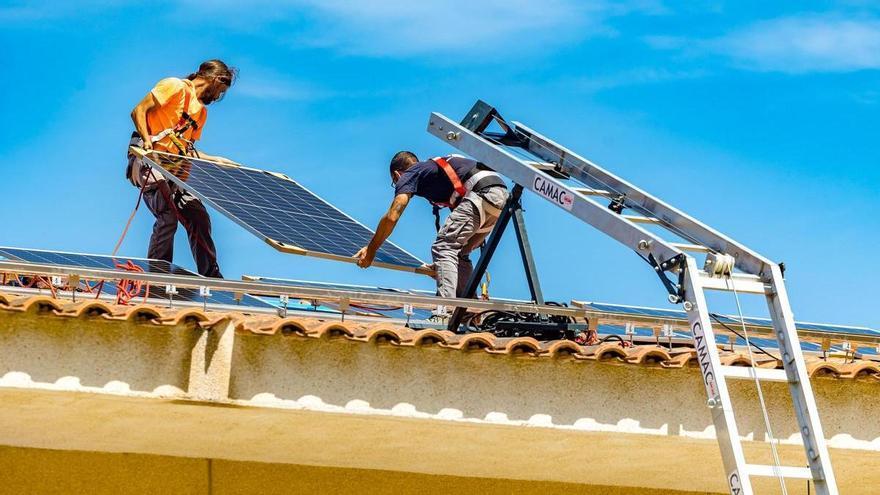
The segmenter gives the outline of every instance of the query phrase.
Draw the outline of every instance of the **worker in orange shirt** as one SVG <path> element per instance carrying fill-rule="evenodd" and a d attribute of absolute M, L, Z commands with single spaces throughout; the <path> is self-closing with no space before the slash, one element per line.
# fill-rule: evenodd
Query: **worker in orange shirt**
<path fill-rule="evenodd" d="M 207 116 L 207 105 L 220 100 L 236 78 L 238 71 L 219 60 L 210 60 L 202 63 L 197 71 L 182 79 L 171 77 L 159 81 L 132 111 L 131 116 L 135 126 L 129 145 L 139 147 L 147 151 L 154 150 L 196 157 L 193 143 L 200 138 Z M 156 218 L 147 254 L 149 258 L 172 262 L 175 235 L 179 220 L 184 226 L 198 271 L 202 276 L 222 278 L 212 237 L 210 217 L 201 201 L 172 183 L 165 180 L 161 174 L 145 164 L 141 157 L 129 151 L 126 177 L 143 192 L 144 202 Z M 207 155 L 199 150 L 198 157 L 228 164 L 236 164 L 222 157 Z"/>

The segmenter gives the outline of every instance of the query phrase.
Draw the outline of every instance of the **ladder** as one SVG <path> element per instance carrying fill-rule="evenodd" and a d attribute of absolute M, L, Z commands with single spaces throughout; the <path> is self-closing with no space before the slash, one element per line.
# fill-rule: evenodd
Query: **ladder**
<path fill-rule="evenodd" d="M 811 480 L 816 494 L 838 494 L 830 459 L 795 326 L 780 266 L 522 124 L 504 120 L 496 109 L 479 100 L 460 123 L 437 113 L 431 113 L 428 132 L 512 180 L 517 185 L 534 193 L 632 249 L 653 267 L 667 291 L 670 303 L 681 303 L 686 311 L 731 494 L 753 495 L 752 477 L 772 477 Z M 728 389 L 728 380 L 787 381 L 806 456 L 805 466 L 790 466 L 751 464 L 746 461 Z M 766 298 L 784 370 L 749 367 L 722 366 L 705 296 L 707 290 L 762 295 Z M 642 226 L 655 225 L 687 242 L 672 242 Z M 706 262 L 701 269 L 695 255 L 706 254 Z M 494 122 L 502 132 L 487 130 Z M 717 270 L 723 263 L 729 263 L 727 269 Z"/>

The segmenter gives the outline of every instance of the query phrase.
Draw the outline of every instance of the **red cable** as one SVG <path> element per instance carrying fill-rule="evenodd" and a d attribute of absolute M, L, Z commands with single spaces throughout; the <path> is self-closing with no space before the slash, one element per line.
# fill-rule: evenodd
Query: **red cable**
<path fill-rule="evenodd" d="M 133 299 L 139 296 L 142 290 L 145 288 L 144 298 L 145 302 L 149 295 L 149 284 L 139 280 L 120 279 L 116 287 L 117 296 L 116 303 L 120 305 L 127 305 Z M 143 273 L 145 269 L 129 260 L 124 263 L 114 262 L 116 268 L 130 272 Z"/>

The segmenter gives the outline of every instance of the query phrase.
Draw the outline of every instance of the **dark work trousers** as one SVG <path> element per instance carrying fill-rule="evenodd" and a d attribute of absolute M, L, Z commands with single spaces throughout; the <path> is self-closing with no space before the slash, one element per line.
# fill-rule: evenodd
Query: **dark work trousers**
<path fill-rule="evenodd" d="M 215 246 L 211 234 L 211 223 L 209 215 L 201 201 L 164 180 L 161 180 L 147 186 L 144 191 L 143 200 L 155 217 L 155 221 L 148 251 L 148 258 L 171 262 L 173 258 L 174 238 L 178 225 L 178 215 L 187 232 L 189 243 L 199 274 L 208 277 L 223 278 L 217 262 Z M 169 197 L 175 206 L 169 204 Z"/>
<path fill-rule="evenodd" d="M 143 201 L 155 217 L 155 221 L 148 251 L 148 258 L 173 262 L 174 239 L 179 219 L 187 232 L 190 246 L 199 274 L 207 277 L 222 278 L 217 259 L 215 246 L 212 238 L 210 217 L 201 201 L 174 185 L 161 178 L 158 172 L 150 172 L 148 167 L 135 155 L 129 152 L 127 176 L 135 187 L 147 182 L 143 192 Z M 135 132 L 129 145 L 140 146 L 144 143 Z"/>

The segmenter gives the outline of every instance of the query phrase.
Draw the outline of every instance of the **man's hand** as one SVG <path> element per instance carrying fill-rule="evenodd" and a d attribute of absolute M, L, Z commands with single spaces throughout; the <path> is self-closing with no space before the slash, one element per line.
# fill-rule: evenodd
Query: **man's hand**
<path fill-rule="evenodd" d="M 199 152 L 198 155 L 200 159 L 212 162 L 226 166 L 236 167 L 240 167 L 240 164 L 229 159 L 221 156 L 211 155 L 207 153 L 203 152 Z"/>
<path fill-rule="evenodd" d="M 153 148 L 153 144 L 150 136 L 147 136 L 147 137 L 143 139 L 143 144 L 142 142 L 141 148 L 146 151 L 151 151 Z"/>
<path fill-rule="evenodd" d="M 224 165 L 238 167 L 242 166 L 240 164 L 234 161 L 224 157 L 220 156 L 215 156 L 213 160 Z"/>
<path fill-rule="evenodd" d="M 357 265 L 362 268 L 367 268 L 372 265 L 374 258 L 376 253 L 371 251 L 368 246 L 364 246 L 353 256 L 357 261 Z"/>

